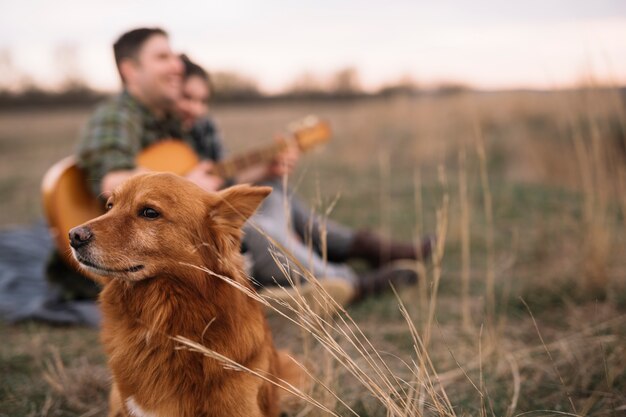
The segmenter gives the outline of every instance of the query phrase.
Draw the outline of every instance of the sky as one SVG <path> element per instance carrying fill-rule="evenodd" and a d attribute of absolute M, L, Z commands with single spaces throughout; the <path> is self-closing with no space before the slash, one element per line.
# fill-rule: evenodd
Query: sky
<path fill-rule="evenodd" d="M 78 74 L 96 89 L 115 90 L 119 85 L 111 50 L 112 44 L 123 31 L 142 26 L 159 26 L 169 31 L 174 50 L 186 53 L 211 71 L 231 70 L 256 79 L 265 92 L 279 92 L 299 76 L 309 72 L 324 78 L 343 68 L 357 68 L 364 88 L 372 90 L 401 78 L 411 78 L 421 85 L 435 85 L 442 82 L 462 82 L 481 89 L 524 88 L 554 88 L 572 85 L 588 75 L 613 83 L 626 83 L 626 0 L 530 0 L 514 2 L 480 0 L 434 1 L 408 0 L 261 0 L 196 1 L 130 0 L 26 0 L 14 1 L 0 0 L 0 87 L 16 86 L 24 76 L 42 85 L 54 88 L 68 72 Z"/>

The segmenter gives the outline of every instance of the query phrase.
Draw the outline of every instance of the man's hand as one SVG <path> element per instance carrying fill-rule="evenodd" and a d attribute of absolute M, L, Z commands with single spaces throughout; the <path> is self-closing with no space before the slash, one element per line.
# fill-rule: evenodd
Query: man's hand
<path fill-rule="evenodd" d="M 274 160 L 270 164 L 268 170 L 269 176 L 280 177 L 292 174 L 296 167 L 300 157 L 300 151 L 296 145 L 289 145 L 285 150 L 278 154 Z"/>
<path fill-rule="evenodd" d="M 206 161 L 202 161 L 191 171 L 185 176 L 189 180 L 199 186 L 206 191 L 211 192 L 218 191 L 224 184 L 224 179 L 218 176 L 211 174 L 213 163 Z"/>

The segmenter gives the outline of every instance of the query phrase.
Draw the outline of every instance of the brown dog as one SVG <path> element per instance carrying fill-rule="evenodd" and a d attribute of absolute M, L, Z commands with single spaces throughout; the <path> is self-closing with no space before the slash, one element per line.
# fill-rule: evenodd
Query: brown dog
<path fill-rule="evenodd" d="M 197 264 L 249 288 L 240 253 L 241 226 L 271 191 L 269 187 L 236 186 L 211 195 L 182 178 L 169 174 L 144 174 L 132 178 L 115 190 L 107 203 L 108 213 L 69 231 L 73 255 L 93 279 L 104 285 L 100 298 L 103 317 L 102 336 L 113 378 L 109 415 L 146 417 L 185 416 L 277 416 L 279 412 L 278 389 L 273 385 L 247 373 L 226 369 L 216 360 L 182 349 L 170 338 L 180 335 L 197 342 L 251 369 L 258 370 L 274 379 L 293 370 L 279 368 L 288 366 L 289 362 L 277 354 L 260 305 L 242 292 L 221 279 L 189 266 Z"/>

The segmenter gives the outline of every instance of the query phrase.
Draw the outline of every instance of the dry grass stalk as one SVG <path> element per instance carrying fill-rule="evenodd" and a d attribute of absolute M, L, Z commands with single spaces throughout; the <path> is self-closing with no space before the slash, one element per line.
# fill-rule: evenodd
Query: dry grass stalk
<path fill-rule="evenodd" d="M 322 398 L 321 400 L 328 408 L 335 409 L 337 404 L 337 400 L 328 387 L 335 387 L 337 379 L 336 376 L 336 362 L 331 355 L 323 355 L 324 379 L 322 386 L 326 388 L 321 391 Z M 326 208 L 323 215 L 319 217 L 318 232 L 320 236 L 321 251 L 324 265 L 328 265 L 328 245 L 327 222 L 340 196 L 337 196 Z M 323 314 L 324 319 L 328 321 L 334 310 L 333 306 L 327 300 L 322 297 L 322 310 L 319 314 Z M 311 341 L 309 334 L 305 329 L 302 329 L 302 333 L 306 334 L 306 341 Z M 313 243 L 311 238 L 310 240 L 309 251 L 313 257 Z M 318 203 L 322 205 L 321 194 L 318 187 Z M 305 351 L 305 358 L 308 357 Z M 327 276 L 326 271 L 323 276 Z M 312 222 L 313 216 L 310 217 Z"/>
<path fill-rule="evenodd" d="M 52 358 L 44 363 L 43 379 L 47 382 L 51 389 L 72 409 L 79 412 L 83 412 L 88 416 L 100 413 L 104 410 L 98 407 L 94 408 L 94 400 L 98 397 L 104 397 L 109 385 L 109 380 L 104 369 L 92 366 L 83 361 L 78 367 L 67 368 L 65 365 L 57 348 L 53 348 L 51 351 Z M 53 407 L 53 399 L 48 397 L 42 411 L 42 415 L 47 415 L 45 408 L 49 409 Z"/>
<path fill-rule="evenodd" d="M 574 414 L 578 414 L 570 393 L 558 368 L 551 353 L 549 348 L 545 343 L 540 331 L 538 325 L 530 308 L 522 298 L 522 302 L 526 308 L 531 318 L 536 331 L 539 338 L 540 338 L 541 344 L 544 348 L 553 366 L 553 368 L 561 384 L 564 388 L 570 404 L 574 413 Z"/>
<path fill-rule="evenodd" d="M 420 278 L 415 288 L 419 302 L 417 307 L 419 320 L 421 324 L 421 328 L 424 329 L 426 325 L 426 319 L 428 311 L 428 275 L 424 261 L 418 259 L 416 262 L 416 269 Z M 414 172 L 414 182 L 415 210 L 416 214 L 415 233 L 415 240 L 414 242 L 417 248 L 421 243 L 421 237 L 423 234 L 423 212 L 422 189 L 421 177 L 419 168 L 416 168 Z"/>
<path fill-rule="evenodd" d="M 391 176 L 390 157 L 389 153 L 386 147 L 383 147 L 379 152 L 378 156 L 380 176 L 380 192 L 379 196 L 380 212 L 380 229 L 379 231 L 383 237 L 390 237 L 390 231 L 391 200 L 390 191 L 390 180 Z M 388 247 L 386 254 L 384 245 L 380 248 L 382 253 L 380 253 L 381 259 L 389 258 Z"/>
<path fill-rule="evenodd" d="M 402 315 L 409 329 L 413 342 L 414 350 L 418 362 L 413 369 L 413 384 L 414 390 L 411 390 L 409 398 L 411 400 L 415 398 L 418 393 L 422 399 L 427 393 L 430 398 L 436 399 L 432 405 L 437 412 L 439 416 L 456 416 L 454 409 L 443 387 L 440 383 L 438 375 L 433 363 L 428 353 L 427 346 L 419 334 L 402 300 L 395 289 L 393 289 Z M 407 416 L 423 414 L 423 408 L 415 408 L 415 406 L 421 406 L 426 402 L 422 401 L 415 402 L 407 401 Z"/>
<path fill-rule="evenodd" d="M 486 256 L 487 260 L 486 267 L 485 292 L 486 296 L 486 305 L 488 329 L 493 341 L 495 342 L 495 333 L 494 335 L 496 317 L 495 316 L 495 306 L 496 302 L 495 295 L 495 267 L 494 226 L 493 203 L 489 181 L 487 162 L 487 158 L 482 129 L 478 121 L 474 119 L 474 126 L 475 144 L 477 153 L 479 160 L 481 187 L 483 192 L 483 201 L 486 224 Z"/>
<path fill-rule="evenodd" d="M 591 294 L 606 294 L 608 282 L 607 265 L 611 235 L 610 227 L 607 223 L 607 189 L 606 176 L 604 172 L 606 168 L 604 155 L 597 131 L 592 136 L 591 145 L 586 144 L 582 132 L 574 132 L 572 137 L 580 170 L 583 187 L 584 205 L 584 215 L 583 232 L 585 236 L 583 250 L 583 266 L 585 291 Z"/>
<path fill-rule="evenodd" d="M 509 363 L 511 368 L 511 372 L 513 377 L 513 384 L 514 390 L 510 405 L 507 410 L 507 417 L 511 417 L 514 413 L 517 407 L 520 395 L 521 387 L 521 378 L 518 364 L 514 356 L 510 354 L 506 355 L 506 359 Z"/>
<path fill-rule="evenodd" d="M 463 328 L 467 331 L 471 330 L 472 324 L 470 306 L 470 277 L 471 271 L 470 232 L 470 205 L 468 195 L 466 156 L 465 146 L 464 143 L 459 151 L 458 161 L 459 165 L 459 194 L 460 216 L 459 229 L 460 227 L 461 249 L 461 312 Z"/>
<path fill-rule="evenodd" d="M 597 123 L 594 119 L 591 124 L 592 155 L 595 174 L 596 206 L 593 213 L 588 214 L 594 217 L 588 220 L 593 224 L 591 239 L 593 243 L 590 249 L 589 263 L 587 267 L 587 289 L 602 294 L 608 290 L 608 265 L 611 240 L 610 214 L 608 208 L 611 191 L 611 181 L 609 181 L 609 173 L 611 162 L 608 155 L 604 139 L 601 135 Z"/>
<path fill-rule="evenodd" d="M 447 180 L 443 166 L 439 166 L 439 180 L 444 192 L 441 206 L 436 213 L 437 224 L 436 239 L 436 244 L 432 256 L 432 289 L 430 295 L 428 315 L 425 327 L 423 331 L 424 335 L 425 346 L 428 347 L 430 343 L 431 333 L 434 323 L 438 292 L 442 269 L 442 262 L 444 253 L 447 234 L 449 205 L 449 195 L 447 189 Z"/>
<path fill-rule="evenodd" d="M 426 328 L 426 319 L 428 312 L 428 286 L 429 284 L 428 275 L 424 260 L 416 259 L 416 270 L 420 278 L 414 289 L 407 291 L 413 299 L 417 298 L 418 302 L 415 311 L 418 318 L 421 330 Z M 422 182 L 419 167 L 416 167 L 414 171 L 413 183 L 414 187 L 415 209 L 416 215 L 414 244 L 418 247 L 421 243 L 421 237 L 423 233 L 423 213 Z M 416 363 L 415 368 L 415 375 L 410 383 L 417 388 L 409 399 L 409 403 L 417 405 L 416 415 L 424 415 L 425 400 L 427 393 L 424 385 L 418 384 L 419 380 L 417 376 L 420 369 Z M 415 306 L 415 303 L 409 304 Z M 417 292 L 417 297 L 414 296 Z"/>
<path fill-rule="evenodd" d="M 481 417 L 486 417 L 487 414 L 485 404 L 486 399 L 484 394 L 482 394 L 486 391 L 485 384 L 483 374 L 483 353 L 482 349 L 483 343 L 482 344 L 484 326 L 481 324 L 479 333 L 478 342 L 478 358 L 479 380 L 479 392 L 481 393 L 480 398 L 480 409 L 479 407 Z"/>

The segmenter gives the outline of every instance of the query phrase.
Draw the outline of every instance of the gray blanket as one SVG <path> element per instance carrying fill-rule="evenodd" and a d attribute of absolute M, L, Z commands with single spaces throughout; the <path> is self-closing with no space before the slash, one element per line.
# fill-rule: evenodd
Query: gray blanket
<path fill-rule="evenodd" d="M 0 231 L 0 318 L 12 323 L 28 320 L 34 320 L 63 325 L 79 324 L 93 326 L 98 326 L 100 322 L 100 313 L 95 301 L 64 301 L 60 291 L 47 281 L 45 274 L 46 262 L 54 247 L 44 222 L 39 222 L 33 226 L 28 228 L 16 228 Z"/>

